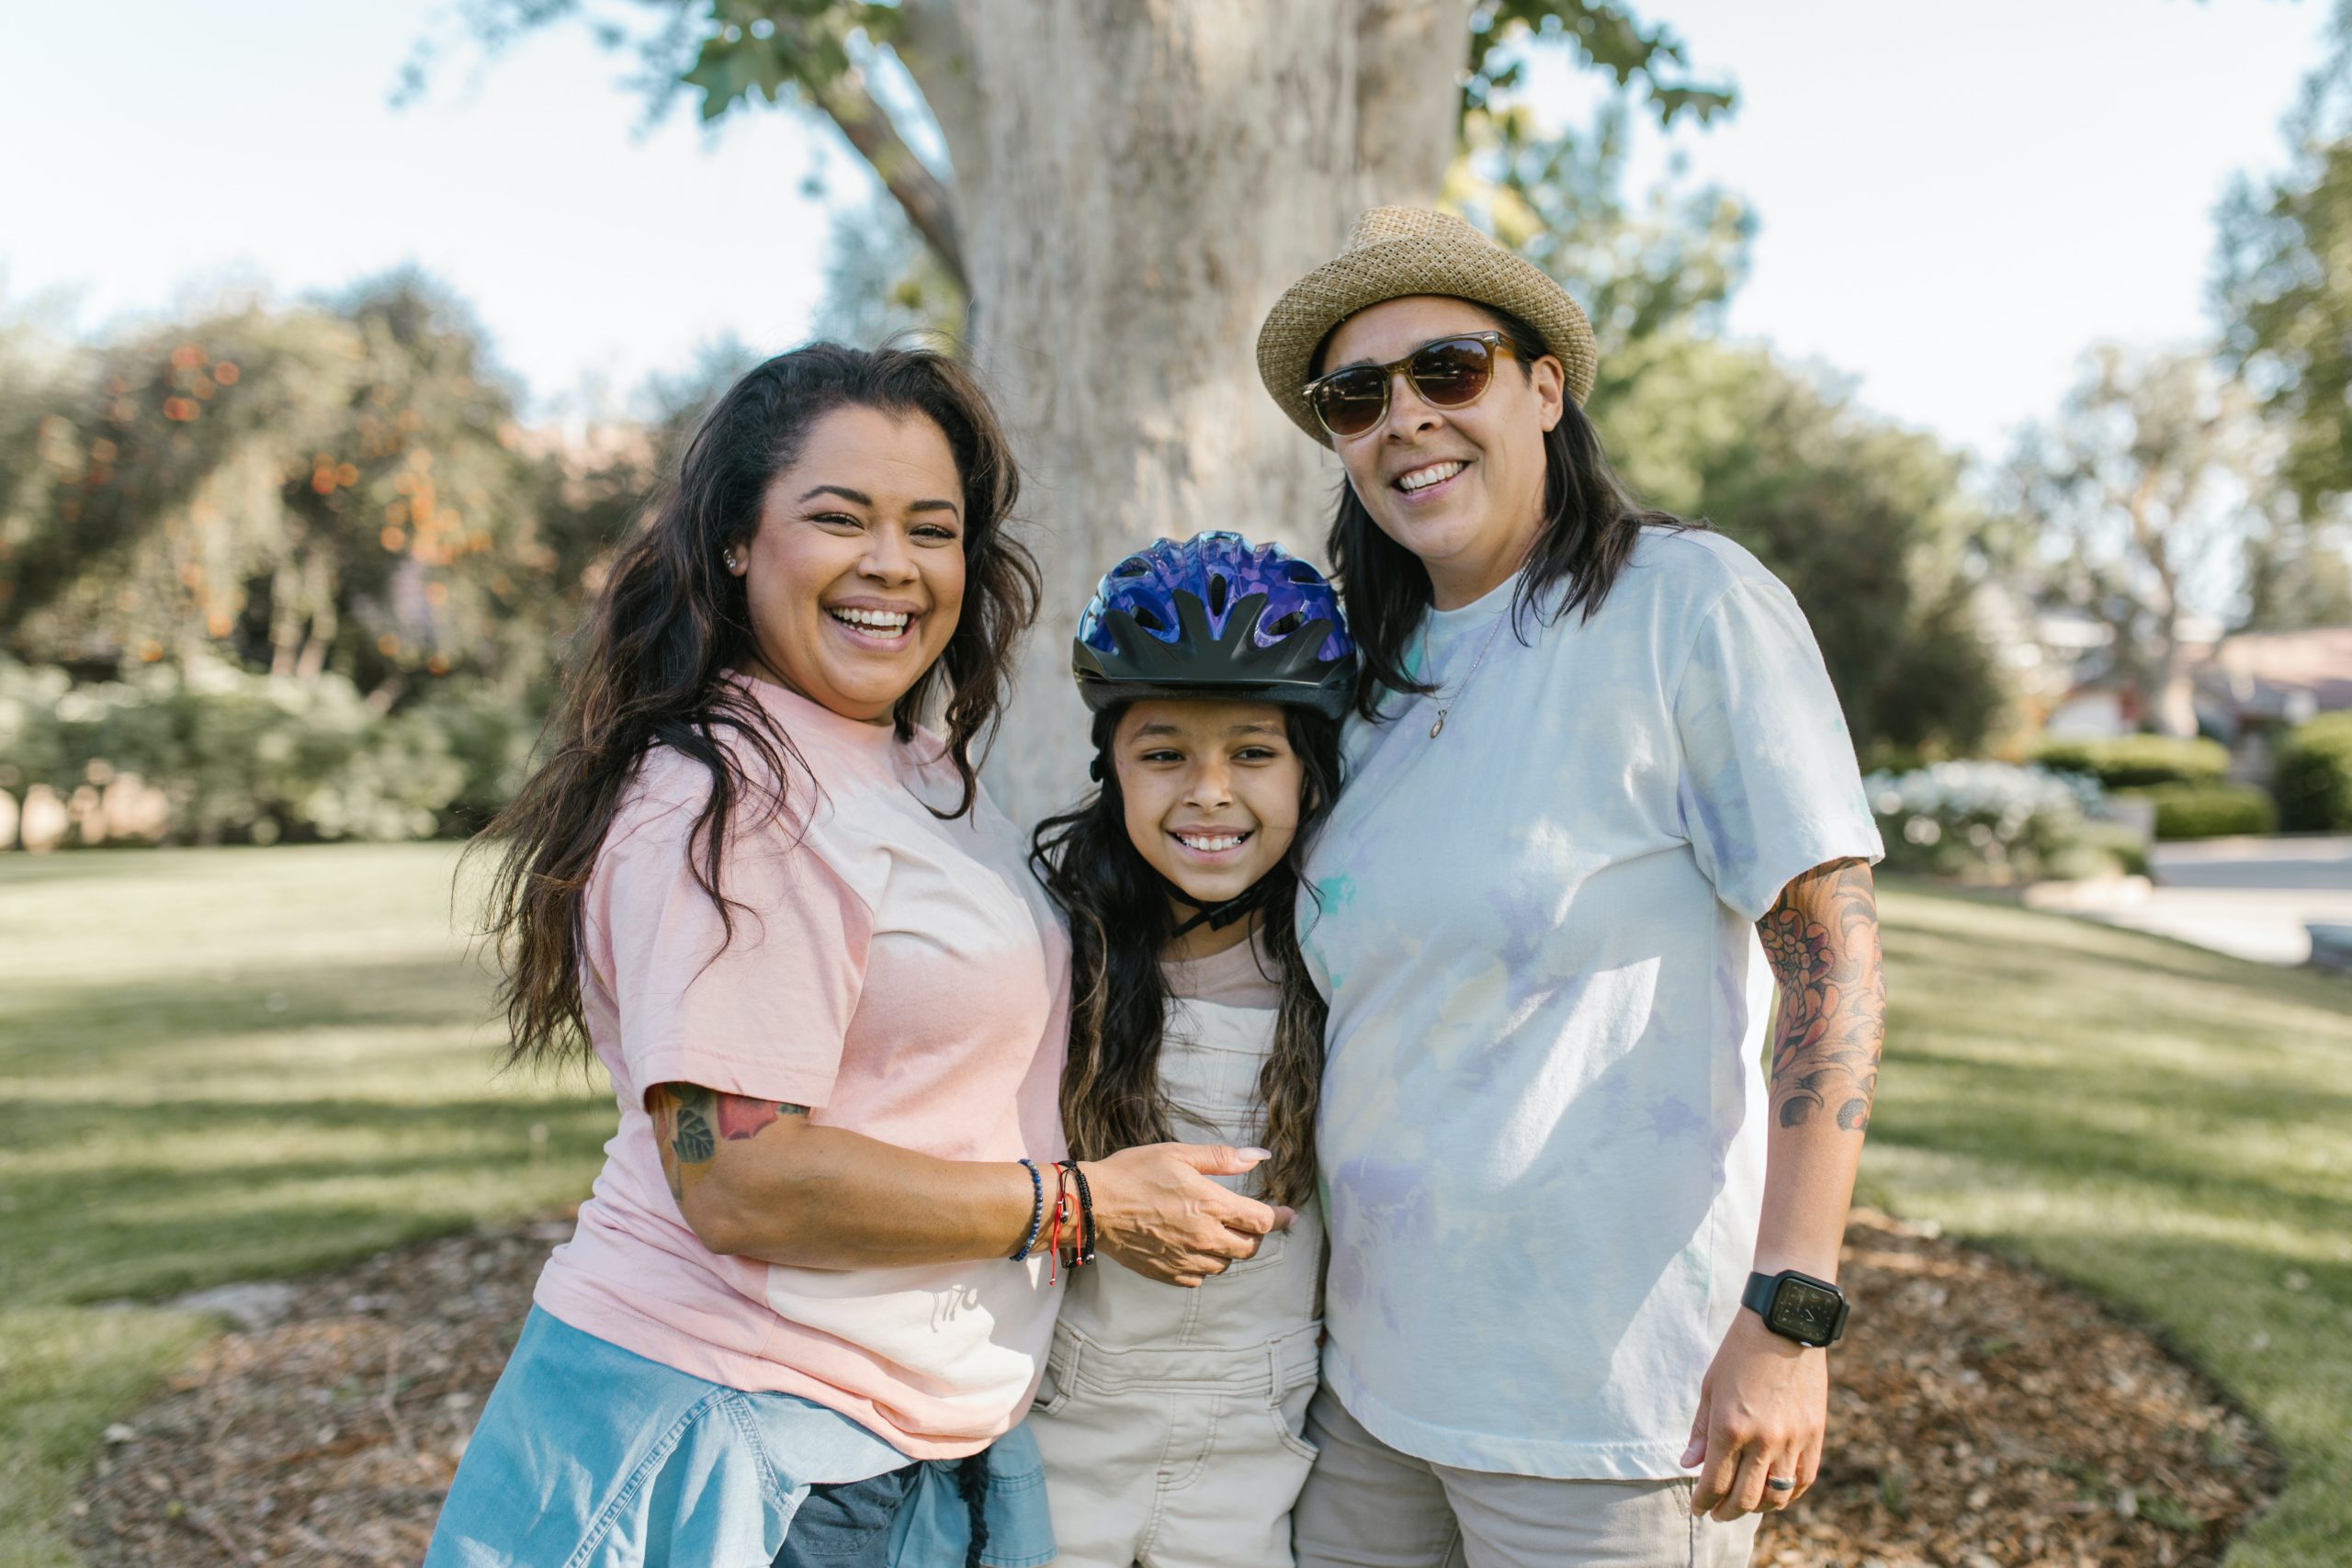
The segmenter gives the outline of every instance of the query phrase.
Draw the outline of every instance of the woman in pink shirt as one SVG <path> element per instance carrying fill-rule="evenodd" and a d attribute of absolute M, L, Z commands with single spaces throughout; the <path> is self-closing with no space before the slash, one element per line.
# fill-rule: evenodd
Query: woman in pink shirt
<path fill-rule="evenodd" d="M 620 1121 L 574 1237 L 549 1258 L 523 1333 L 446 1502 L 428 1565 L 1040 1563 L 1052 1556 L 1035 1447 L 1018 1431 L 1050 1338 L 1059 1270 L 1100 1251 L 1163 1280 L 1216 1273 L 1288 1216 L 1208 1179 L 1246 1170 L 1263 1152 L 1160 1144 L 1069 1169 L 1056 1107 L 1067 1023 L 1068 943 L 1025 870 L 1022 840 L 979 789 L 971 750 L 994 724 L 1037 591 L 1033 561 L 1005 529 L 1018 481 L 995 417 L 965 372 L 934 354 L 812 345 L 752 370 L 707 415 L 662 506 L 616 552 L 591 617 L 548 760 L 501 819 L 492 920 L 501 938 L 514 1061 L 565 1066 L 592 1052 L 611 1075 Z"/>

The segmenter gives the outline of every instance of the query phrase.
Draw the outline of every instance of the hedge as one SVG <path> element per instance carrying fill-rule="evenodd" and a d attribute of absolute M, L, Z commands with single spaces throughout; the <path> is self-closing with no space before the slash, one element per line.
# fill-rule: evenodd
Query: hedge
<path fill-rule="evenodd" d="M 2037 748 L 2032 761 L 2052 771 L 2089 775 L 2108 790 L 2136 789 L 2169 784 L 2218 784 L 2222 781 L 2230 757 L 2222 744 L 2207 739 L 2146 735 L 2103 738 L 2068 738 L 2047 740 Z"/>
<path fill-rule="evenodd" d="M 2195 840 L 2226 836 L 2267 834 L 2276 830 L 2278 814 L 2267 793 L 2257 787 L 2228 784 L 2169 784 L 2123 793 L 2128 796 L 2147 799 L 2155 806 L 2155 837 L 2160 840 Z"/>
<path fill-rule="evenodd" d="M 531 750 L 537 719 L 517 702 L 485 690 L 439 692 L 405 712 L 380 712 L 339 674 L 305 680 L 254 674 L 219 666 L 153 667 L 121 681 L 74 686 L 58 671 L 0 660 L 0 789 L 19 800 L 44 787 L 62 798 L 90 797 L 117 780 L 134 779 L 156 804 L 134 836 L 200 843 L 349 839 L 400 840 L 469 831 L 512 791 Z"/>
<path fill-rule="evenodd" d="M 2279 749 L 2275 786 L 2283 826 L 2290 831 L 2352 831 L 2352 712 L 2324 715 L 2290 732 Z"/>

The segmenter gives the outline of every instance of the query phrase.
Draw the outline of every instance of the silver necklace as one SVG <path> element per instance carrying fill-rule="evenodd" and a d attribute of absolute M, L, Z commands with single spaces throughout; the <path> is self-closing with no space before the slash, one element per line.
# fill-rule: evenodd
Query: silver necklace
<path fill-rule="evenodd" d="M 1429 731 L 1430 739 L 1438 738 L 1444 727 L 1452 707 L 1457 704 L 1483 664 L 1511 606 L 1508 604 L 1495 616 L 1486 639 L 1469 670 L 1455 687 L 1452 697 L 1439 706 L 1435 721 Z"/>

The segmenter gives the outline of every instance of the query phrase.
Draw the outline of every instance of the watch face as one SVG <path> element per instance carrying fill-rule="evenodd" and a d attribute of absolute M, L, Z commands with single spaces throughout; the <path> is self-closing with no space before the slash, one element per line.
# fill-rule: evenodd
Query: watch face
<path fill-rule="evenodd" d="M 1828 1340 L 1838 1325 L 1842 1300 L 1837 1293 L 1792 1278 L 1782 1280 L 1773 1304 L 1772 1320 L 1774 1327 L 1809 1340 Z"/>

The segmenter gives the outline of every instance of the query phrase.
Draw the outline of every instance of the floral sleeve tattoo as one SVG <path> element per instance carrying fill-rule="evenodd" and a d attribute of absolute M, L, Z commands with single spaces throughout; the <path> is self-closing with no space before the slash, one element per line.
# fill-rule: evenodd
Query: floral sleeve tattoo
<path fill-rule="evenodd" d="M 1780 1127 L 1804 1126 L 1819 1111 L 1831 1111 L 1840 1130 L 1860 1133 L 1867 1128 L 1872 1107 L 1884 1030 L 1885 995 L 1873 883 L 1866 863 L 1847 859 L 1817 867 L 1792 881 L 1758 929 L 1781 992 L 1773 1027 L 1770 1096 Z"/>
<path fill-rule="evenodd" d="M 720 1141 L 748 1140 L 784 1116 L 807 1116 L 810 1108 L 794 1103 L 759 1100 L 683 1083 L 658 1084 L 649 1094 L 648 1102 L 665 1174 L 673 1198 L 683 1199 L 689 1176 L 716 1157 Z"/>

